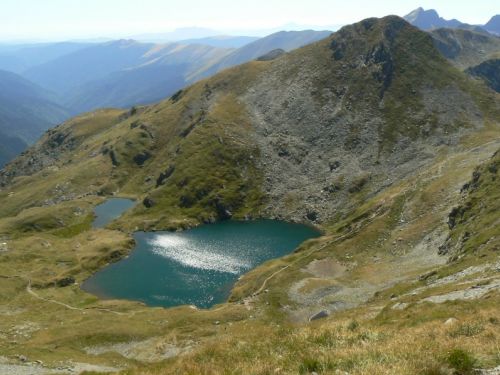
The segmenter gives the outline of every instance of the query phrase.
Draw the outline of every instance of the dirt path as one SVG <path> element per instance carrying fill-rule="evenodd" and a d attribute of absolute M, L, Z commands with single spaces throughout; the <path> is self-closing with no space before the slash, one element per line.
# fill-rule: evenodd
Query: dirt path
<path fill-rule="evenodd" d="M 79 374 L 84 372 L 115 373 L 121 370 L 121 369 L 113 367 L 89 364 L 87 363 L 73 362 L 69 362 L 56 368 L 46 367 L 42 364 L 38 363 L 17 363 L 12 360 L 5 357 L 0 357 L 0 374 L 4 375 L 40 375 L 63 374 Z"/>

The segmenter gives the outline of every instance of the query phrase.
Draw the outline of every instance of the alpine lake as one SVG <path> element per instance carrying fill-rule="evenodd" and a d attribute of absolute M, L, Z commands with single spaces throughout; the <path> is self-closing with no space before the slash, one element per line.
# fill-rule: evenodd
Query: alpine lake
<path fill-rule="evenodd" d="M 284 256 L 292 252 L 305 240 L 320 236 L 319 232 L 310 226 L 273 220 L 235 221 L 230 220 L 201 226 L 181 232 L 134 232 L 136 246 L 128 257 L 105 267 L 84 282 L 82 288 L 86 291 L 104 299 L 122 299 L 140 301 L 149 306 L 171 307 L 181 305 L 194 305 L 199 308 L 209 308 L 214 305 L 226 301 L 233 286 L 240 276 L 268 260 Z M 119 198 L 112 198 L 95 208 L 94 228 L 104 227 L 134 205 L 135 201 Z"/>

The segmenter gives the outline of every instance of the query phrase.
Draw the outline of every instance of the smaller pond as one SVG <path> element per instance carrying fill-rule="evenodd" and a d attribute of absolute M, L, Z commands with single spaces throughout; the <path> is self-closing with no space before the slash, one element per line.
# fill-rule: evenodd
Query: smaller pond
<path fill-rule="evenodd" d="M 115 298 L 141 301 L 148 305 L 168 307 L 187 304 L 205 308 L 226 301 L 234 284 L 241 275 L 270 259 L 281 257 L 292 252 L 305 240 L 319 236 L 319 232 L 310 227 L 302 225 L 270 220 L 258 220 L 248 222 L 228 221 L 202 226 L 182 232 L 138 232 L 134 234 L 136 246 L 128 258 L 110 265 L 91 277 L 82 285 L 83 289 L 102 298 Z"/>
<path fill-rule="evenodd" d="M 110 198 L 105 202 L 95 207 L 94 213 L 96 217 L 93 223 L 93 228 L 100 228 L 104 227 L 109 223 L 119 217 L 123 213 L 135 205 L 135 201 L 129 199 L 121 198 Z"/>

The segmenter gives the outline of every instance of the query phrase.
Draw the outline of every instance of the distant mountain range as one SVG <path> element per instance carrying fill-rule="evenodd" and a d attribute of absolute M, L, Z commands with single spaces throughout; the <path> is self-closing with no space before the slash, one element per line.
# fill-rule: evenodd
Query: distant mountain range
<path fill-rule="evenodd" d="M 21 77 L 13 73 L 4 71 L 0 71 L 0 167 L 27 147 L 27 145 L 37 140 L 42 133 L 49 128 L 65 120 L 69 115 L 67 111 L 55 102 L 54 95 Z"/>
<path fill-rule="evenodd" d="M 237 49 L 213 46 L 217 38 L 203 38 L 200 44 L 195 40 L 182 43 L 170 43 L 164 44 L 142 43 L 132 40 L 122 40 L 99 44 L 84 48 L 31 68 L 23 72 L 23 76 L 39 85 L 59 94 L 59 102 L 75 114 L 103 107 L 127 107 L 140 104 L 147 104 L 162 99 L 189 84 L 210 76 L 224 69 L 250 61 L 277 49 L 289 51 L 324 38 L 332 33 L 328 31 L 308 31 L 280 32 L 256 40 Z"/>
<path fill-rule="evenodd" d="M 430 31 L 435 46 L 451 63 L 471 76 L 481 80 L 493 90 L 500 92 L 500 38 L 494 35 L 488 33 L 459 29 L 442 28 Z"/>
<path fill-rule="evenodd" d="M 240 48 L 227 55 L 211 66 L 207 66 L 205 70 L 200 73 L 200 77 L 208 77 L 224 69 L 244 63 L 258 58 L 276 49 L 281 49 L 287 52 L 328 37 L 333 32 L 329 31 L 317 31 L 309 30 L 307 31 L 284 31 L 272 34 Z"/>
<path fill-rule="evenodd" d="M 77 112 L 83 112 L 102 107 L 119 107 L 123 108 L 140 104 L 145 104 L 157 101 L 170 95 L 187 85 L 197 73 L 200 70 L 225 56 L 233 50 L 195 44 L 185 45 L 174 43 L 162 45 L 146 45 L 138 43 L 129 44 L 128 48 L 137 50 L 138 60 L 124 68 L 110 72 L 105 76 L 90 80 L 82 80 L 67 90 L 67 96 L 61 101 L 69 108 Z M 72 59 L 68 62 L 74 71 L 80 69 L 80 61 Z M 94 51 L 85 51 L 94 57 Z M 114 49 L 113 45 L 106 46 Z M 142 50 L 146 46 L 147 52 Z M 113 44 L 122 44 L 120 41 Z"/>
<path fill-rule="evenodd" d="M 30 68 L 50 61 L 62 56 L 90 46 L 90 43 L 62 42 L 61 43 L 45 44 L 20 45 L 6 46 L 0 46 L 0 69 L 20 73 Z"/>
<path fill-rule="evenodd" d="M 425 10 L 421 7 L 416 9 L 404 17 L 405 20 L 423 30 L 431 30 L 441 28 L 456 28 L 476 31 L 479 32 L 488 32 L 493 34 L 500 35 L 500 15 L 496 15 L 491 18 L 489 22 L 484 25 L 471 25 L 460 21 L 456 19 L 447 20 L 440 16 L 437 11 L 433 9 Z"/>
<path fill-rule="evenodd" d="M 177 43 L 184 44 L 199 44 L 223 48 L 240 48 L 248 44 L 256 41 L 260 39 L 259 37 L 241 36 L 231 36 L 219 35 L 221 36 L 208 37 L 196 39 L 189 39 L 181 40 Z"/>
<path fill-rule="evenodd" d="M 182 27 L 169 32 L 157 33 L 148 33 L 132 35 L 128 38 L 143 42 L 152 42 L 157 43 L 174 42 L 182 40 L 195 39 L 214 37 L 221 35 L 221 32 L 216 30 L 200 27 Z"/>
<path fill-rule="evenodd" d="M 53 60 L 29 69 L 23 73 L 23 76 L 41 86 L 65 96 L 71 91 L 83 83 L 93 80 L 101 79 L 113 72 L 147 62 L 146 53 L 154 47 L 154 44 L 141 43 L 131 40 L 122 40 L 118 41 L 94 45 L 60 57 Z"/>

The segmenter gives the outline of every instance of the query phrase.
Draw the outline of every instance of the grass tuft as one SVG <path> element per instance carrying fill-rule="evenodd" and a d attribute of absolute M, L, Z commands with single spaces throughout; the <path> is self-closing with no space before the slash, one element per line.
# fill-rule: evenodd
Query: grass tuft
<path fill-rule="evenodd" d="M 449 354 L 446 359 L 447 363 L 455 370 L 455 375 L 468 375 L 474 373 L 474 368 L 477 362 L 477 360 L 468 352 L 459 348 L 452 350 Z"/>

